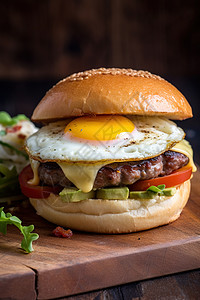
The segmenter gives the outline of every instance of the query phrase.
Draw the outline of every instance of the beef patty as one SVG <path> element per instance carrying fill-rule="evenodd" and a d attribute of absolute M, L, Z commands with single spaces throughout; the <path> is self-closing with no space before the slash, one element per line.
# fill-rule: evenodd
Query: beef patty
<path fill-rule="evenodd" d="M 132 184 L 139 180 L 151 179 L 160 176 L 168 175 L 174 171 L 186 165 L 189 161 L 188 157 L 183 154 L 177 152 L 171 151 L 166 151 L 166 152 L 154 158 L 136 162 L 127 162 L 113 163 L 105 166 L 100 169 L 97 174 L 94 184 L 94 188 L 99 188 L 113 186 L 124 186 Z M 41 163 L 39 167 L 39 176 L 41 184 L 51 186 L 55 185 L 59 185 L 63 187 L 68 187 L 73 185 L 65 176 L 62 170 L 57 163 L 51 162 L 46 163 Z"/>

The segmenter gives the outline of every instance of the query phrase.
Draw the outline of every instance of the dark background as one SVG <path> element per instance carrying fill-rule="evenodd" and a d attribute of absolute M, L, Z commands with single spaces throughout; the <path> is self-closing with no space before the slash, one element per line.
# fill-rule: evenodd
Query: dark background
<path fill-rule="evenodd" d="M 31 0 L 11 0 L 0 2 L 0 78 L 1 110 L 6 110 L 12 115 L 19 113 L 24 113 L 30 116 L 34 108 L 48 89 L 59 80 L 74 72 L 97 67 L 121 67 L 146 70 L 162 76 L 176 86 L 186 97 L 193 108 L 194 118 L 181 122 L 181 126 L 185 129 L 188 138 L 197 149 L 200 145 L 199 138 L 200 134 L 199 125 L 200 100 L 199 96 L 200 88 L 200 2 L 196 0 L 187 1 L 183 0 L 106 0 L 43 0 L 39 1 Z"/>

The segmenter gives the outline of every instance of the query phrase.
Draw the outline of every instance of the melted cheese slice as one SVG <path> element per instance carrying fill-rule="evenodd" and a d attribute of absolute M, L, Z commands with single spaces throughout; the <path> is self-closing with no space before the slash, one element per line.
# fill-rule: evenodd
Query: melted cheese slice
<path fill-rule="evenodd" d="M 189 164 L 188 162 L 187 167 L 192 167 L 192 172 L 196 172 L 197 169 L 194 163 L 193 158 L 193 151 L 191 146 L 188 141 L 184 140 L 180 141 L 182 142 L 177 143 L 174 147 L 169 150 L 174 151 L 181 153 L 185 155 L 189 158 Z"/>
<path fill-rule="evenodd" d="M 37 161 L 30 158 L 30 161 L 31 167 L 33 171 L 33 176 L 34 174 L 33 178 L 28 181 L 28 184 L 35 185 L 39 185 L 40 179 L 39 180 L 38 169 L 40 164 L 41 163 Z"/>
<path fill-rule="evenodd" d="M 71 163 L 71 164 L 63 162 L 64 163 L 58 163 L 66 177 L 79 189 L 86 193 L 92 190 L 96 176 L 99 170 L 104 166 L 109 163 L 109 162 L 102 164 L 87 164 Z M 172 148 L 170 150 L 174 151 L 179 152 L 186 155 L 189 159 L 188 167 L 192 167 L 192 171 L 195 172 L 197 169 L 194 163 L 193 158 L 193 151 L 188 141 L 184 140 L 182 140 L 182 141 L 178 143 Z M 38 185 L 39 183 L 38 168 L 40 163 L 37 161 L 30 159 L 31 166 L 33 170 L 34 176 L 35 177 L 28 182 L 28 183 L 34 185 Z"/>
<path fill-rule="evenodd" d="M 81 164 L 75 163 L 71 164 L 63 162 L 64 163 L 57 163 L 60 167 L 67 178 L 79 189 L 86 193 L 92 190 L 96 176 L 98 172 L 106 163 L 100 164 Z M 33 171 L 33 175 L 34 175 L 32 179 L 28 181 L 29 184 L 34 185 L 39 185 L 40 179 L 39 180 L 38 169 L 40 164 L 41 163 L 35 160 L 31 159 L 30 158 L 30 163 Z"/>
<path fill-rule="evenodd" d="M 76 163 L 72 164 L 64 163 L 58 163 L 66 177 L 79 189 L 86 193 L 92 190 L 96 176 L 100 168 L 106 164 L 80 164 Z"/>

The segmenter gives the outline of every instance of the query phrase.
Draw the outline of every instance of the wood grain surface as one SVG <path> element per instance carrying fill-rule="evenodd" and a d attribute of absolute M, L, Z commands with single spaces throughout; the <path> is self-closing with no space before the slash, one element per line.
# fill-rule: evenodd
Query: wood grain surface
<path fill-rule="evenodd" d="M 24 0 L 17 1 L 11 0 L 9 1 L 0 1 L 0 78 L 8 78 L 13 79 L 26 78 L 62 78 L 71 73 L 101 66 L 114 66 L 148 70 L 156 74 L 167 76 L 199 76 L 199 70 L 200 58 L 199 54 L 200 14 L 200 3 L 196 0 L 176 0 L 133 1 L 127 0 L 83 0 L 79 1 L 51 0 L 46 1 Z"/>
<path fill-rule="evenodd" d="M 177 299 L 190 300 L 198 300 L 200 297 L 200 270 L 194 270 L 192 271 L 184 272 L 152 279 L 129 283 L 124 285 L 109 288 L 72 296 L 61 298 L 59 300 L 122 300 L 162 300 L 173 300 Z"/>
<path fill-rule="evenodd" d="M 190 199 L 180 218 L 174 223 L 151 230 L 131 234 L 111 235 L 105 235 L 74 232 L 71 239 L 53 238 L 52 231 L 56 226 L 40 218 L 29 205 L 22 205 L 16 208 L 13 213 L 22 219 L 24 225 L 35 224 L 35 231 L 41 236 L 34 244 L 34 252 L 30 254 L 24 254 L 20 248 L 21 237 L 17 230 L 10 226 L 6 236 L 1 235 L 0 246 L 0 259 L 1 263 L 0 274 L 0 298 L 23 299 L 50 299 L 67 296 L 108 287 L 165 275 L 200 268 L 200 192 L 200 173 L 196 172 L 192 181 L 192 191 Z"/>

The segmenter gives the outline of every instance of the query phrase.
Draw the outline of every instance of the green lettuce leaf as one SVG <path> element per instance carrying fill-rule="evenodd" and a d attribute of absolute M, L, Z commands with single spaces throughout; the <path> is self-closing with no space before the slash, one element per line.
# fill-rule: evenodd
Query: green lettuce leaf
<path fill-rule="evenodd" d="M 147 189 L 147 191 L 150 191 L 156 193 L 160 193 L 165 189 L 165 185 L 163 183 L 162 185 L 158 185 L 156 188 L 156 186 L 152 186 Z"/>
<path fill-rule="evenodd" d="M 5 213 L 3 210 L 3 207 L 1 207 L 0 210 L 0 232 L 2 232 L 5 236 L 7 232 L 7 225 L 13 225 L 17 227 L 23 235 L 24 238 L 23 239 L 21 243 L 21 247 L 25 252 L 29 253 L 33 251 L 32 242 L 38 239 L 39 237 L 40 236 L 36 233 L 32 233 L 32 232 L 34 229 L 34 225 L 24 226 L 22 226 L 22 222 L 18 217 L 14 216 L 11 216 L 13 215 L 9 213 Z"/>
<path fill-rule="evenodd" d="M 11 195 L 15 195 L 20 193 L 20 188 L 18 179 L 18 175 L 16 169 L 16 167 L 14 166 L 10 168 L 9 168 L 5 165 L 1 163 L 0 164 L 0 197 L 3 197 Z"/>
<path fill-rule="evenodd" d="M 0 111 L 0 124 L 4 125 L 5 126 L 11 126 L 15 125 L 20 121 L 25 120 L 29 120 L 24 114 L 20 114 L 12 118 L 8 113 L 4 111 Z"/>
<path fill-rule="evenodd" d="M 1 145 L 10 149 L 19 155 L 24 156 L 26 159 L 27 161 L 29 157 L 28 156 L 26 153 L 20 150 L 19 150 L 13 146 L 9 144 L 2 141 L 0 141 L 0 145 Z"/>

